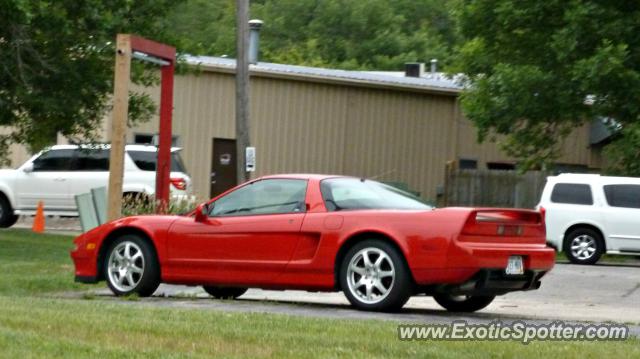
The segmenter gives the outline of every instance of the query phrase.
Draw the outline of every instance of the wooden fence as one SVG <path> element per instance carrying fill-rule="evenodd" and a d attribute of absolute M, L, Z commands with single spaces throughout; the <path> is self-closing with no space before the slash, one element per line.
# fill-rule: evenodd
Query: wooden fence
<path fill-rule="evenodd" d="M 549 173 L 540 171 L 532 171 L 522 174 L 515 171 L 475 170 L 464 170 L 447 168 L 446 174 L 443 199 L 446 206 L 474 206 L 501 207 L 534 208 L 538 203 Z"/>

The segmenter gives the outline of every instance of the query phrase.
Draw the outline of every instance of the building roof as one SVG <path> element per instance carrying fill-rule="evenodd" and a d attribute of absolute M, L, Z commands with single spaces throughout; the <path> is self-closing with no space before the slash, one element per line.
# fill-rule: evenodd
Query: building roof
<path fill-rule="evenodd" d="M 332 83 L 367 87 L 392 88 L 410 91 L 425 92 L 456 95 L 463 89 L 457 78 L 448 78 L 444 73 L 428 73 L 421 77 L 407 77 L 401 72 L 367 71 L 358 71 L 322 68 L 261 62 L 250 66 L 251 75 L 270 77 L 295 79 L 305 81 Z M 197 66 L 206 71 L 215 71 L 231 73 L 235 72 L 236 63 L 235 59 L 218 57 L 187 55 L 183 57 L 187 64 Z"/>

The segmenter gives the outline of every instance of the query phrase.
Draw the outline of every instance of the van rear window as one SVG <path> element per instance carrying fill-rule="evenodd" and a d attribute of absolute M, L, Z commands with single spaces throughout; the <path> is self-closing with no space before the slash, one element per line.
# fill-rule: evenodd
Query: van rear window
<path fill-rule="evenodd" d="M 131 158 L 139 169 L 145 171 L 156 171 L 157 161 L 157 152 L 153 151 L 127 151 Z M 171 152 L 171 172 L 180 172 L 187 173 L 185 167 L 179 154 L 179 152 Z"/>
<path fill-rule="evenodd" d="M 589 185 L 585 184 L 559 183 L 554 186 L 551 196 L 551 201 L 555 203 L 559 203 L 583 205 L 593 205 L 593 198 L 591 189 Z"/>

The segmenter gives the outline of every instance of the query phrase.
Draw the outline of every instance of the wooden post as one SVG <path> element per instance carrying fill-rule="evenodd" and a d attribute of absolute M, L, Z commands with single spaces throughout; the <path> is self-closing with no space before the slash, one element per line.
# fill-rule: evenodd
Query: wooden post
<path fill-rule="evenodd" d="M 451 178 L 454 167 L 454 161 L 447 161 L 445 167 L 445 171 L 443 201 L 443 206 L 445 207 L 449 205 L 449 201 L 450 199 L 449 195 L 451 190 Z"/>
<path fill-rule="evenodd" d="M 249 109 L 249 66 L 248 51 L 249 41 L 248 10 L 248 0 L 236 0 L 236 38 L 237 42 L 236 77 L 236 118 L 237 174 L 238 184 L 248 181 L 248 174 L 246 171 L 246 156 L 245 152 L 246 148 L 250 146 L 249 120 L 250 116 Z"/>
<path fill-rule="evenodd" d="M 122 205 L 122 196 L 124 165 L 124 155 L 126 130 L 128 115 L 128 105 L 131 59 L 131 39 L 129 34 L 118 34 L 117 37 L 113 103 L 111 134 L 108 198 L 108 220 L 114 220 L 121 217 Z"/>

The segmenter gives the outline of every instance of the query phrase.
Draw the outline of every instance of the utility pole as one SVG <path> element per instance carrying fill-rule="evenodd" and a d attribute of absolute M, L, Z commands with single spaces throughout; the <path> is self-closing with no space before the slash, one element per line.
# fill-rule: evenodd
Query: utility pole
<path fill-rule="evenodd" d="M 128 101 L 129 91 L 131 55 L 131 36 L 124 34 L 118 34 L 116 46 L 117 48 L 115 66 L 114 91 L 111 132 L 110 162 L 109 166 L 108 207 L 108 220 L 113 220 L 121 218 L 124 164 L 124 158 L 126 127 L 128 115 Z"/>
<path fill-rule="evenodd" d="M 249 120 L 250 116 L 249 109 L 249 60 L 248 56 L 249 38 L 249 26 L 248 22 L 249 0 L 236 0 L 236 38 L 237 42 L 236 47 L 237 51 L 236 62 L 236 115 L 237 179 L 239 184 L 247 181 L 249 176 L 246 170 L 246 157 L 245 153 L 246 149 L 250 144 Z"/>

